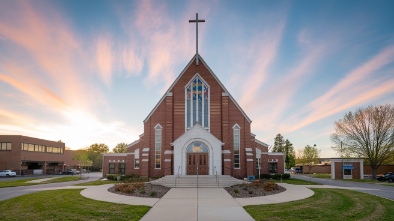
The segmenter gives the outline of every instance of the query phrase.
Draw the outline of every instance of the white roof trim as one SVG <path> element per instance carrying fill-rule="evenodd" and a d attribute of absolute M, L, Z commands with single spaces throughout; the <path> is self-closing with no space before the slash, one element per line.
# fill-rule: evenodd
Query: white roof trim
<path fill-rule="evenodd" d="M 255 142 L 263 146 L 268 147 L 269 145 L 257 139 L 255 139 Z"/>
<path fill-rule="evenodd" d="M 103 154 L 103 156 L 123 156 L 132 155 L 135 153 L 107 153 Z"/>
<path fill-rule="evenodd" d="M 276 155 L 283 155 L 284 157 L 284 153 L 280 152 L 261 152 L 261 154 L 264 154 L 273 155 L 271 156 Z"/>
<path fill-rule="evenodd" d="M 138 143 L 139 143 L 140 140 L 137 140 L 133 142 L 128 145 L 127 148 L 128 148 Z"/>
<path fill-rule="evenodd" d="M 183 70 L 178 76 L 173 83 L 159 101 L 148 115 L 143 122 L 146 123 L 148 120 L 156 110 L 161 103 L 165 98 L 166 97 L 168 92 L 170 92 L 175 85 L 183 75 L 185 72 L 195 60 L 196 54 L 189 62 Z M 249 123 L 253 122 L 251 120 L 246 114 L 235 100 L 221 82 L 202 58 L 199 54 L 199 59 L 205 66 L 222 88 L 228 95 L 233 102 L 241 112 Z"/>

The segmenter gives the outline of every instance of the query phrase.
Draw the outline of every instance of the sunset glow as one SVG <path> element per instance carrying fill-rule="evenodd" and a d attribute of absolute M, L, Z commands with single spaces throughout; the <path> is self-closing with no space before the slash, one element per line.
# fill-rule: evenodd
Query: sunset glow
<path fill-rule="evenodd" d="M 333 124 L 347 112 L 370 105 L 394 103 L 394 2 L 382 0 L 378 4 L 374 1 L 158 1 L 83 1 L 77 0 L 43 1 L 17 1 L 0 1 L 0 134 L 24 135 L 50 140 L 62 140 L 71 149 L 79 149 L 94 143 L 106 143 L 111 149 L 120 142 L 131 143 L 143 133 L 143 121 L 165 92 L 195 54 L 195 25 L 189 24 L 188 20 L 195 18 L 195 13 L 207 21 L 199 26 L 199 53 L 240 105 L 252 121 L 252 130 L 258 139 L 272 146 L 275 135 L 280 133 L 294 144 L 295 148 L 316 144 L 323 158 L 335 156 L 329 138 L 334 129 Z"/>

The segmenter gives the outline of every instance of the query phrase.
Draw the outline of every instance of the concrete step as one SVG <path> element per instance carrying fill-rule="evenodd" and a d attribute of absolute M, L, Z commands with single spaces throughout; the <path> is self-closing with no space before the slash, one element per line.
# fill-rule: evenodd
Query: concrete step
<path fill-rule="evenodd" d="M 197 182 L 197 175 L 180 175 L 182 176 L 169 175 L 157 180 L 149 182 L 155 185 L 160 185 L 173 188 L 177 187 L 178 188 L 197 188 L 195 187 L 202 188 L 227 187 L 243 183 L 247 181 L 245 181 L 236 179 L 228 175 L 213 176 L 205 175 L 198 175 L 198 185 Z"/>

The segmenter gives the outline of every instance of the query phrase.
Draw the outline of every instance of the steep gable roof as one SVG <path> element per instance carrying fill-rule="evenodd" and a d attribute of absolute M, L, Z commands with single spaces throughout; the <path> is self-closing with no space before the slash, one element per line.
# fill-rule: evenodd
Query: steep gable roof
<path fill-rule="evenodd" d="M 183 76 L 186 71 L 195 60 L 196 54 L 189 62 L 185 68 L 183 70 L 178 76 L 166 92 L 163 96 L 148 115 L 143 122 L 147 122 L 152 115 L 153 114 L 164 99 L 170 92 L 182 76 Z M 208 70 L 210 73 L 219 84 L 223 90 L 227 93 L 230 98 L 240 111 L 249 123 L 253 122 L 251 120 L 246 114 L 236 101 L 232 96 L 221 82 L 219 79 L 213 72 L 201 56 L 199 54 L 199 61 L 204 64 L 204 65 Z"/>

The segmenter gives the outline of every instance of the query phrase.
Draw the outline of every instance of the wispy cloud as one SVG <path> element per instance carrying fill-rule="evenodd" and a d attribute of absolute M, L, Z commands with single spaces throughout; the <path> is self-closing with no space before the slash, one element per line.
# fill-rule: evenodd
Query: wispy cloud
<path fill-rule="evenodd" d="M 110 85 L 113 71 L 113 61 L 111 45 L 111 40 L 107 39 L 102 36 L 98 39 L 97 43 L 96 56 L 97 60 L 97 64 L 101 78 L 108 85 Z"/>
<path fill-rule="evenodd" d="M 394 47 L 392 46 L 386 48 L 382 51 L 359 67 L 349 73 L 339 82 L 327 92 L 318 98 L 309 103 L 306 108 L 301 111 L 295 116 L 299 116 L 305 113 L 309 113 L 301 120 L 296 122 L 294 126 L 288 128 L 288 131 L 293 131 L 329 116 L 356 107 L 386 94 L 394 92 L 394 80 L 378 79 L 373 79 L 372 75 L 377 71 L 383 68 L 387 65 L 393 63 L 394 51 Z"/>
<path fill-rule="evenodd" d="M 62 139 L 74 148 L 79 148 L 81 144 L 90 140 L 85 138 L 90 136 L 103 137 L 113 136 L 112 142 L 121 137 L 133 136 L 138 137 L 138 133 L 133 134 L 128 126 L 105 113 L 100 112 L 96 107 L 106 105 L 106 101 L 100 88 L 99 79 L 107 85 L 111 83 L 114 71 L 118 69 L 126 69 L 132 71 L 138 71 L 141 67 L 141 61 L 134 62 L 137 56 L 132 51 L 121 47 L 117 51 L 110 36 L 105 34 L 98 34 L 97 41 L 87 40 L 76 32 L 69 21 L 62 16 L 62 12 L 44 3 L 34 4 L 27 2 L 16 1 L 4 3 L 0 9 L 0 31 L 2 48 L 10 52 L 7 57 L 0 57 L 0 81 L 11 87 L 14 94 L 22 94 L 17 102 L 34 106 L 34 110 L 26 115 L 18 110 L 26 108 L 26 105 L 19 109 L 14 106 L 0 107 L 0 118 L 7 118 L 7 121 L 1 121 L 0 128 L 0 133 L 10 133 L 41 137 L 45 139 Z M 109 125 L 116 125 L 109 127 L 117 130 L 120 134 L 106 130 Z M 12 13 L 7 12 L 12 8 Z M 87 137 L 78 136 L 82 134 Z"/>

